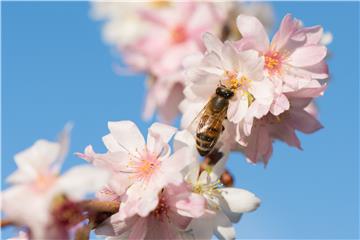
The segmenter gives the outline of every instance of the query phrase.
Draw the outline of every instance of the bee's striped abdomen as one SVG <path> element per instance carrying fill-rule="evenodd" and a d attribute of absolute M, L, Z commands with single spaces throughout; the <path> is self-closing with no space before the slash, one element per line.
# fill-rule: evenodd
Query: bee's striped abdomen
<path fill-rule="evenodd" d="M 201 156 L 204 156 L 208 154 L 212 149 L 216 143 L 220 133 L 220 130 L 212 127 L 210 127 L 207 129 L 208 130 L 201 133 L 197 133 L 196 136 L 196 145 L 197 149 Z"/>

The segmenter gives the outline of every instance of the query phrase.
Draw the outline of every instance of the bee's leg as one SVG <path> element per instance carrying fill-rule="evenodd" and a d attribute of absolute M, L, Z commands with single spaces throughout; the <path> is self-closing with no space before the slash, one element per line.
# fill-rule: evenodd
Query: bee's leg
<path fill-rule="evenodd" d="M 225 129 L 225 128 L 223 124 L 222 127 L 222 133 Z"/>

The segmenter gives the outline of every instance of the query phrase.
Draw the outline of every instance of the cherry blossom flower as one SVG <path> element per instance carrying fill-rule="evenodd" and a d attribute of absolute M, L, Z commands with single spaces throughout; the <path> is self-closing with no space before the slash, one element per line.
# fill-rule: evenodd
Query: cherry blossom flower
<path fill-rule="evenodd" d="M 188 236 L 192 235 L 194 239 L 211 239 L 211 237 L 214 233 L 219 239 L 235 239 L 235 230 L 232 225 L 240 220 L 241 215 L 244 213 L 256 210 L 260 204 L 260 200 L 252 193 L 246 190 L 232 187 L 223 187 L 219 179 L 224 171 L 224 167 L 228 156 L 226 154 L 215 166 L 200 173 L 200 166 L 197 157 L 195 146 L 195 141 L 191 133 L 186 130 L 183 130 L 176 135 L 175 140 L 176 144 L 189 147 L 194 152 L 192 164 L 189 167 L 185 179 L 191 186 L 193 192 L 202 195 L 207 201 L 206 214 L 199 218 L 193 219 L 188 228 Z"/>
<path fill-rule="evenodd" d="M 191 192 L 187 184 L 184 183 L 178 186 L 176 186 L 171 184 L 165 187 L 164 190 L 159 193 L 159 201 L 155 209 L 152 210 L 148 215 L 143 217 L 136 215 L 123 220 L 119 213 L 113 215 L 104 223 L 96 229 L 96 235 L 111 236 L 114 237 L 109 239 L 181 239 L 185 230 L 193 218 L 198 218 L 204 214 L 205 204 L 205 199 L 200 195 Z"/>
<path fill-rule="evenodd" d="M 45 140 L 39 140 L 35 142 L 33 146 L 15 155 L 15 161 L 18 168 L 14 173 L 7 178 L 7 181 L 14 185 L 2 192 L 2 208 L 6 218 L 19 225 L 27 226 L 30 230 L 31 238 L 38 239 L 63 238 L 67 238 L 68 231 L 70 226 L 58 224 L 57 219 L 62 216 L 54 214 L 53 210 L 54 202 L 60 196 L 64 196 L 70 202 L 81 200 L 87 194 L 98 190 L 107 182 L 108 174 L 104 171 L 87 165 L 77 166 L 72 168 L 60 177 L 60 168 L 68 148 L 68 126 L 60 138 L 59 142 L 52 142 Z"/>
<path fill-rule="evenodd" d="M 168 142 L 176 132 L 175 128 L 164 124 L 154 123 L 149 129 L 146 144 L 142 135 L 136 125 L 132 121 L 108 122 L 110 133 L 103 137 L 103 141 L 108 150 L 106 154 L 98 154 L 93 151 L 91 146 L 86 147 L 84 154 L 79 154 L 79 156 L 91 162 L 96 166 L 105 168 L 113 174 L 107 187 L 119 196 L 122 203 L 119 210 L 119 217 L 123 220 L 137 214 L 143 217 L 147 216 L 151 211 L 155 209 L 159 201 L 159 193 L 163 188 L 169 184 L 180 185 L 184 179 L 181 171 L 188 163 L 188 159 L 189 152 L 186 148 L 176 149 L 172 155 Z"/>
<path fill-rule="evenodd" d="M 133 55 L 142 56 L 148 64 L 147 69 L 154 77 L 152 82 L 149 86 L 148 94 L 146 100 L 145 111 L 144 115 L 145 119 L 149 119 L 157 108 L 161 120 L 167 122 L 171 121 L 178 114 L 178 106 L 183 97 L 182 93 L 184 84 L 184 78 L 182 72 L 182 62 L 185 57 L 195 53 L 200 52 L 204 49 L 201 37 L 204 32 L 209 31 L 220 33 L 223 20 L 215 10 L 213 4 L 209 3 L 200 3 L 190 2 L 188 3 L 174 3 L 174 7 L 166 9 L 162 11 L 143 11 L 143 17 L 151 23 L 151 28 L 146 36 L 131 46 L 128 51 L 124 52 L 124 59 L 131 59 Z"/>
<path fill-rule="evenodd" d="M 300 141 L 296 135 L 295 130 L 308 134 L 312 133 L 322 128 L 321 123 L 316 118 L 316 111 L 314 112 L 312 100 L 316 97 L 322 95 L 326 88 L 326 84 L 318 88 L 306 88 L 293 92 L 285 93 L 290 102 L 290 109 L 277 116 L 275 116 L 270 113 L 262 118 L 254 121 L 251 135 L 247 137 L 242 132 L 237 132 L 237 142 L 242 143 L 243 146 L 238 146 L 240 151 L 244 152 L 249 162 L 254 163 L 261 161 L 267 164 L 271 156 L 273 149 L 272 144 L 275 139 L 280 140 L 299 149 L 302 149 Z"/>
<path fill-rule="evenodd" d="M 188 69 L 187 74 L 189 83 L 184 91 L 186 97 L 192 102 L 206 102 L 215 92 L 217 87 L 222 86 L 232 89 L 235 95 L 230 100 L 227 116 L 228 120 L 234 123 L 238 124 L 246 117 L 251 118 L 255 116 L 259 118 L 268 112 L 273 101 L 274 88 L 272 82 L 265 78 L 263 70 L 264 66 L 264 58 L 258 56 L 257 51 L 249 50 L 238 52 L 230 42 L 223 43 L 210 33 L 204 34 L 204 42 L 207 49 L 207 52 L 198 64 Z"/>
<path fill-rule="evenodd" d="M 118 48 L 121 49 L 131 44 L 135 41 L 144 36 L 148 29 L 148 23 L 142 19 L 139 13 L 139 10 L 144 9 L 154 9 L 165 8 L 170 6 L 170 4 L 157 4 L 153 1 L 147 2 L 121 2 L 95 1 L 92 2 L 91 15 L 92 18 L 98 20 L 106 20 L 103 27 L 102 32 L 104 40 L 108 43 L 113 45 Z"/>
<path fill-rule="evenodd" d="M 317 80 L 328 78 L 328 68 L 324 61 L 327 51 L 326 47 L 320 43 L 323 33 L 321 26 L 303 27 L 300 21 L 291 17 L 290 13 L 283 18 L 279 29 L 275 34 L 271 43 L 266 32 L 259 20 L 254 17 L 243 15 L 239 15 L 237 19 L 237 25 L 240 32 L 243 37 L 236 45 L 240 50 L 251 49 L 256 49 L 265 59 L 264 69 L 266 74 L 273 82 L 276 87 L 276 96 L 273 104 L 270 110 L 274 115 L 278 115 L 289 108 L 289 101 L 283 93 L 297 90 L 311 86 L 321 86 Z"/>

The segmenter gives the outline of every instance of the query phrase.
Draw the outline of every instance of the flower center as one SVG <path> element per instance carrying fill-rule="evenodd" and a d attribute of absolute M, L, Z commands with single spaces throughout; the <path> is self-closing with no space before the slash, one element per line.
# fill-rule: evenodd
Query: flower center
<path fill-rule="evenodd" d="M 284 56 L 278 52 L 276 51 L 269 51 L 264 55 L 265 57 L 265 67 L 271 75 L 275 74 L 279 74 L 281 72 L 282 62 L 284 60 Z"/>
<path fill-rule="evenodd" d="M 141 160 L 133 161 L 129 163 L 130 167 L 132 167 L 134 171 L 134 173 L 133 177 L 137 179 L 138 180 L 145 181 L 149 180 L 156 170 L 160 167 L 161 161 L 155 156 L 151 154 L 146 152 L 142 157 Z"/>
<path fill-rule="evenodd" d="M 220 180 L 216 180 L 218 181 L 209 182 L 204 184 L 205 183 L 196 183 L 193 187 L 193 192 L 197 193 L 203 196 L 204 196 L 207 201 L 209 208 L 213 210 L 217 210 L 220 208 L 219 205 L 219 199 L 221 198 L 221 194 L 219 190 L 219 188 L 223 187 L 223 185 Z"/>
<path fill-rule="evenodd" d="M 254 100 L 254 99 L 253 95 L 249 92 L 249 89 L 251 85 L 252 80 L 247 77 L 248 76 L 243 75 L 239 76 L 239 74 L 235 72 L 229 71 L 225 71 L 225 86 L 231 89 L 235 92 L 238 90 L 240 90 L 242 95 L 246 96 L 248 100 L 248 104 L 250 105 Z"/>
<path fill-rule="evenodd" d="M 186 40 L 187 36 L 186 30 L 184 26 L 179 25 L 179 26 L 174 27 L 171 31 L 171 38 L 173 43 L 178 44 L 184 42 Z"/>
<path fill-rule="evenodd" d="M 57 180 L 57 176 L 51 173 L 40 173 L 33 184 L 33 188 L 34 186 L 35 190 L 40 191 L 40 192 L 45 191 L 51 187 L 55 182 Z"/>
<path fill-rule="evenodd" d="M 161 198 L 160 196 L 159 202 L 155 210 L 152 211 L 152 215 L 158 220 L 160 221 L 164 221 L 165 217 L 168 218 L 168 214 L 169 206 L 167 204 L 166 200 L 164 196 L 162 196 Z"/>

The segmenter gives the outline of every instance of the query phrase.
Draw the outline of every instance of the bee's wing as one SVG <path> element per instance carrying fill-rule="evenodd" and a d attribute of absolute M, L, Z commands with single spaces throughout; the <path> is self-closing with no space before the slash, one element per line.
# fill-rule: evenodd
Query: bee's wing
<path fill-rule="evenodd" d="M 205 105 L 195 117 L 186 128 L 187 130 L 191 132 L 195 132 L 198 127 L 199 122 L 200 124 L 201 118 L 203 115 L 207 110 L 210 104 L 210 99 Z"/>
<path fill-rule="evenodd" d="M 219 113 L 209 112 L 207 115 L 206 110 L 207 110 L 206 108 L 203 114 L 204 117 L 200 118 L 200 120 L 197 126 L 197 132 L 204 132 L 210 129 L 215 132 L 219 132 L 219 134 L 222 130 L 222 125 L 227 113 L 227 108 L 222 109 L 222 111 L 218 112 Z"/>

